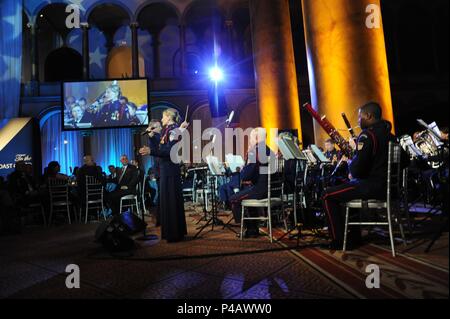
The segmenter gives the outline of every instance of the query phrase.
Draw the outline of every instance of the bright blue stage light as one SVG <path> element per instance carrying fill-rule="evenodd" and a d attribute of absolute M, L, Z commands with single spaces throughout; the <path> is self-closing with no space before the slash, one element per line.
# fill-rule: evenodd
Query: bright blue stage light
<path fill-rule="evenodd" d="M 210 70 L 209 75 L 211 80 L 215 82 L 219 82 L 223 80 L 224 79 L 224 75 L 222 70 L 218 67 L 217 66 L 211 69 Z"/>

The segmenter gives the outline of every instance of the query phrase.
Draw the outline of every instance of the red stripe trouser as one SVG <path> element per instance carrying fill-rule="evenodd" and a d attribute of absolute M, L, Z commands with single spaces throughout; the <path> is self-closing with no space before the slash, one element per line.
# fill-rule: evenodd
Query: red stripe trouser
<path fill-rule="evenodd" d="M 362 186 L 352 183 L 347 183 L 339 186 L 329 188 L 327 189 L 323 198 L 323 208 L 326 215 L 329 227 L 329 233 L 331 238 L 336 241 L 342 242 L 344 237 L 345 215 L 342 204 L 352 200 L 364 198 L 360 188 Z"/>

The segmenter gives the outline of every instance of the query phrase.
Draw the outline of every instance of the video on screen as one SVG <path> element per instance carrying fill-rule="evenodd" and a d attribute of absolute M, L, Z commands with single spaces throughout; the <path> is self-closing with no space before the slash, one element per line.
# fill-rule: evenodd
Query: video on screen
<path fill-rule="evenodd" d="M 67 82 L 63 84 L 63 130 L 79 130 L 103 128 L 133 127 L 140 126 L 147 126 L 149 121 L 148 112 L 148 92 L 147 79 L 139 79 L 135 80 L 113 80 L 81 82 Z"/>

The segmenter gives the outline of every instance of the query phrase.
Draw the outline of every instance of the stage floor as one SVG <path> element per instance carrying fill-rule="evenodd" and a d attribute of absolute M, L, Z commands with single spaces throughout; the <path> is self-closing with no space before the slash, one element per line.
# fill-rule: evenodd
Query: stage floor
<path fill-rule="evenodd" d="M 310 243 L 311 238 L 305 238 L 297 248 L 295 240 L 270 243 L 267 237 L 240 241 L 232 231 L 219 227 L 212 231 L 208 227 L 199 239 L 192 239 L 197 227 L 196 222 L 201 215 L 186 211 L 190 237 L 184 242 L 173 244 L 158 241 L 138 242 L 132 257 L 112 258 L 99 244 L 94 242 L 94 234 L 99 223 L 54 226 L 50 228 L 27 227 L 21 235 L 0 237 L 0 298 L 110 298 L 191 299 L 224 299 L 371 298 L 448 298 L 448 233 L 444 234 L 428 254 L 423 252 L 428 243 L 425 239 L 415 238 L 406 248 L 398 244 L 399 257 L 391 258 L 388 242 L 382 238 L 344 255 L 340 252 L 324 250 L 317 247 L 304 248 Z M 365 283 L 367 275 L 365 267 L 370 264 L 379 265 L 381 273 L 381 289 L 368 289 Z M 77 264 L 80 268 L 81 289 L 66 289 L 67 264 Z M 274 232 L 277 239 L 284 233 L 278 229 Z M 159 228 L 149 227 L 153 233 L 159 235 Z"/>

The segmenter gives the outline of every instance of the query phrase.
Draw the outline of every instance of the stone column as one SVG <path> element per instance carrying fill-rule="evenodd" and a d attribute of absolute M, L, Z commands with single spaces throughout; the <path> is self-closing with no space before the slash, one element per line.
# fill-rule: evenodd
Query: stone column
<path fill-rule="evenodd" d="M 109 29 L 99 29 L 103 32 L 106 39 L 106 41 L 105 46 L 107 50 L 107 54 L 111 53 L 112 50 L 115 46 L 114 39 L 114 35 L 117 30 L 118 29 L 111 28 L 107 28 Z"/>
<path fill-rule="evenodd" d="M 234 60 L 234 25 L 233 20 L 230 19 L 225 21 L 225 25 L 227 30 L 227 34 L 228 50 L 228 56 L 229 58 Z"/>
<path fill-rule="evenodd" d="M 83 140 L 83 156 L 92 155 L 92 135 L 93 135 L 92 131 L 82 131 L 81 133 Z"/>
<path fill-rule="evenodd" d="M 153 58 L 153 60 L 154 78 L 160 78 L 160 49 L 159 51 L 160 43 L 159 38 L 160 32 L 161 31 L 157 30 L 151 32 L 152 38 Z"/>
<path fill-rule="evenodd" d="M 89 46 L 89 24 L 87 23 L 83 23 L 81 24 L 82 32 L 82 49 L 83 69 L 83 79 L 87 81 L 90 77 L 90 58 L 89 53 L 90 55 Z"/>
<path fill-rule="evenodd" d="M 256 83 L 257 99 L 261 124 L 264 128 L 293 129 L 298 130 L 301 140 L 301 128 L 299 99 L 292 33 L 288 0 L 250 0 L 250 12 Z M 273 142 L 269 137 L 268 141 L 270 146 L 274 146 Z"/>
<path fill-rule="evenodd" d="M 132 35 L 132 77 L 137 79 L 140 75 L 139 74 L 139 53 L 138 32 L 138 23 L 135 22 L 130 24 L 131 31 Z"/>
<path fill-rule="evenodd" d="M 312 104 L 321 115 L 325 115 L 336 128 L 346 128 L 340 113 L 345 112 L 353 126 L 357 126 L 358 108 L 364 104 L 371 101 L 377 102 L 382 106 L 384 119 L 393 122 L 393 113 L 387 60 L 380 5 L 380 0 L 302 0 L 311 94 Z M 316 143 L 322 145 L 323 141 L 329 136 L 315 123 Z M 343 135 L 348 138 L 348 133 Z"/>
<path fill-rule="evenodd" d="M 30 28 L 31 50 L 31 81 L 30 85 L 31 89 L 31 96 L 39 96 L 39 57 L 38 34 L 38 30 L 36 24 L 29 23 L 28 26 Z"/>
<path fill-rule="evenodd" d="M 185 76 L 186 74 L 186 28 L 184 24 L 180 24 L 179 27 L 180 36 L 179 34 L 180 42 L 180 70 L 181 76 Z"/>

